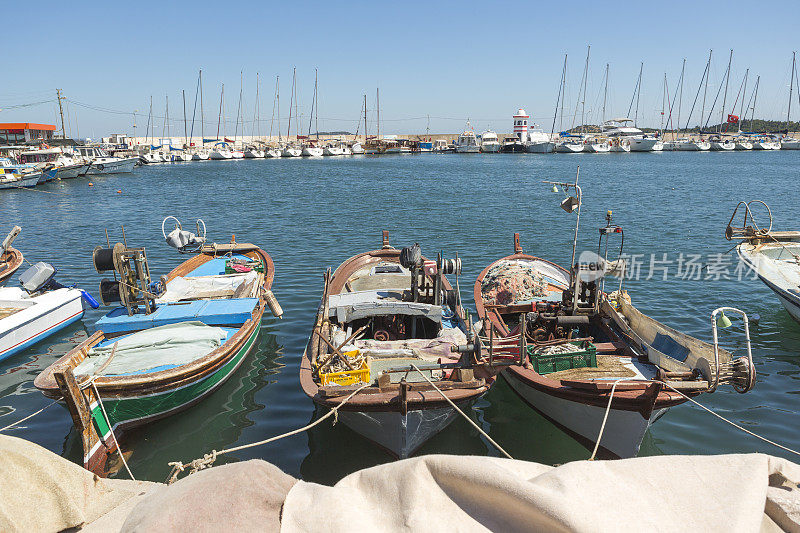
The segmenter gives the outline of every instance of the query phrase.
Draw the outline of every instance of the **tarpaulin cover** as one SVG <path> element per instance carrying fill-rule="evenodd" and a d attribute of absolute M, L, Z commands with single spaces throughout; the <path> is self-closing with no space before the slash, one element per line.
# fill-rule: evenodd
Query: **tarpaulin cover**
<path fill-rule="evenodd" d="M 800 527 L 800 465 L 762 454 L 706 456 L 662 456 L 612 461 L 578 461 L 555 467 L 528 462 L 487 457 L 431 455 L 394 462 L 355 472 L 331 487 L 297 480 L 261 459 L 216 466 L 181 479 L 171 486 L 154 483 L 100 479 L 75 464 L 35 444 L 14 437 L 0 436 L 0 531 L 59 531 L 80 526 L 82 531 L 280 531 L 368 532 L 539 531 L 577 531 L 584 532 L 659 531 L 797 531 Z"/>
<path fill-rule="evenodd" d="M 246 283 L 242 288 L 246 293 L 241 297 L 252 297 L 253 285 L 259 275 L 254 270 L 243 274 L 239 273 L 235 274 L 214 276 L 184 277 L 178 276 L 169 281 L 166 291 L 157 299 L 157 303 L 174 302 L 187 299 L 204 298 L 215 298 L 232 297 L 240 286 Z M 251 290 L 247 290 L 249 285 Z"/>
<path fill-rule="evenodd" d="M 209 353 L 221 345 L 227 334 L 222 328 L 209 326 L 197 321 L 165 325 L 145 330 L 112 340 L 91 349 L 86 357 L 74 370 L 75 375 L 91 375 L 108 360 L 116 344 L 116 352 L 108 365 L 100 375 L 117 375 L 141 372 L 167 365 L 172 366 L 179 366 L 190 362 Z"/>

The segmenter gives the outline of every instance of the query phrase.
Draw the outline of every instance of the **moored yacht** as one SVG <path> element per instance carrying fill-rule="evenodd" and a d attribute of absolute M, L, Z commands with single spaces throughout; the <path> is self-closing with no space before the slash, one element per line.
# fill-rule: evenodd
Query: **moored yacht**
<path fill-rule="evenodd" d="M 501 147 L 497 134 L 491 130 L 487 130 L 481 134 L 480 147 L 480 151 L 486 153 L 496 153 L 500 151 Z"/>
<path fill-rule="evenodd" d="M 244 151 L 244 158 L 265 158 L 265 152 L 259 148 L 255 146 L 248 146 Z"/>
<path fill-rule="evenodd" d="M 734 139 L 734 149 L 738 151 L 745 150 L 753 150 L 753 144 L 748 137 L 741 136 Z"/>
<path fill-rule="evenodd" d="M 233 159 L 233 155 L 227 142 L 219 142 L 214 145 L 213 149 L 209 152 L 209 158 L 213 160 L 228 160 Z"/>
<path fill-rule="evenodd" d="M 585 147 L 582 136 L 578 135 L 570 134 L 563 132 L 560 136 L 560 141 L 556 143 L 555 151 L 559 153 L 583 153 Z"/>
<path fill-rule="evenodd" d="M 634 121 L 629 118 L 623 117 L 610 120 L 603 123 L 602 128 L 603 134 L 612 140 L 619 139 L 618 143 L 612 143 L 612 147 L 616 146 L 622 149 L 610 151 L 621 151 L 644 152 L 652 151 L 659 140 L 658 138 L 645 135 L 643 131 L 635 127 L 627 124 Z M 627 145 L 628 149 L 623 149 Z"/>
<path fill-rule="evenodd" d="M 117 173 L 131 173 L 139 157 L 122 158 L 109 156 L 105 151 L 99 148 L 91 146 L 80 146 L 76 148 L 79 154 L 90 161 L 90 165 L 84 174 L 91 175 Z"/>
<path fill-rule="evenodd" d="M 467 123 L 467 128 L 458 137 L 455 144 L 455 151 L 458 153 L 476 153 L 480 152 L 480 147 L 478 143 L 477 138 L 468 121 Z"/>
<path fill-rule="evenodd" d="M 300 157 L 302 154 L 302 149 L 296 146 L 291 144 L 286 144 L 283 148 L 281 152 L 281 157 Z"/>
<path fill-rule="evenodd" d="M 735 143 L 731 139 L 723 138 L 720 136 L 716 136 L 709 139 L 710 149 L 712 151 L 733 151 L 735 148 Z"/>
<path fill-rule="evenodd" d="M 525 144 L 526 151 L 530 153 L 549 153 L 553 152 L 555 148 L 555 144 L 547 133 L 540 129 L 534 124 L 534 128 L 529 131 L 527 137 L 527 141 Z"/>

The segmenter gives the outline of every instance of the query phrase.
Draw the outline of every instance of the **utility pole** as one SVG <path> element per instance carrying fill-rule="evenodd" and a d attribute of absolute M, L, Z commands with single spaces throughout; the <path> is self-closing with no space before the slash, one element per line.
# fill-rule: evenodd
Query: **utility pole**
<path fill-rule="evenodd" d="M 62 125 L 62 139 L 66 139 L 65 132 L 65 128 L 64 117 L 63 113 L 62 100 L 64 97 L 61 96 L 61 91 L 60 89 L 56 89 L 57 93 L 57 98 L 59 107 L 59 111 Z"/>

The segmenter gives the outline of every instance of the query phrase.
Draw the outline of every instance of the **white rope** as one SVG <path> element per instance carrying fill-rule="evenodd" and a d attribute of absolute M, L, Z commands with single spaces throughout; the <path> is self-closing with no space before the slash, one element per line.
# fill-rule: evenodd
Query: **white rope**
<path fill-rule="evenodd" d="M 173 467 L 166 484 L 171 484 L 177 480 L 178 475 L 188 467 L 190 467 L 189 475 L 211 466 L 218 456 L 269 443 L 306 431 L 314 427 L 331 416 L 335 416 L 334 425 L 338 419 L 338 410 L 351 400 L 355 396 L 365 388 L 371 386 L 371 383 L 366 383 L 354 391 L 336 406 L 332 408 L 329 412 L 315 421 L 305 426 L 286 433 L 256 442 L 218 451 L 214 450 L 209 454 L 205 454 L 202 458 L 195 459 L 189 463 L 184 463 L 179 461 L 167 463 Z"/>
<path fill-rule="evenodd" d="M 19 420 L 0 429 L 0 433 L 12 428 L 13 427 L 37 415 L 45 410 L 57 402 L 59 400 L 53 400 L 53 401 L 41 409 Z"/>
<path fill-rule="evenodd" d="M 448 397 L 424 374 L 419 369 L 413 362 L 411 365 L 435 390 L 460 414 L 482 435 L 505 456 L 510 459 L 514 458 L 509 454 L 496 442 L 481 428 L 469 417 Z"/>
<path fill-rule="evenodd" d="M 751 431 L 727 419 L 715 412 L 699 403 L 668 384 L 665 381 L 663 384 L 685 398 L 685 399 L 736 428 L 750 435 L 790 453 L 800 456 L 800 452 L 794 450 L 770 440 Z"/>
<path fill-rule="evenodd" d="M 93 379 L 90 382 L 92 388 L 94 391 L 96 396 L 106 423 L 109 427 L 109 431 L 116 447 L 120 458 L 128 474 L 132 480 L 136 481 L 128 465 L 121 448 L 118 443 L 110 421 L 107 415 L 99 393 Z"/>
<path fill-rule="evenodd" d="M 596 454 L 599 448 L 600 442 L 604 432 L 605 427 L 612 403 L 613 398 L 616 387 L 619 382 L 624 381 L 630 380 L 632 378 L 620 378 L 613 383 L 609 399 L 604 415 L 603 421 L 592 453 L 589 459 L 589 461 L 595 460 Z"/>

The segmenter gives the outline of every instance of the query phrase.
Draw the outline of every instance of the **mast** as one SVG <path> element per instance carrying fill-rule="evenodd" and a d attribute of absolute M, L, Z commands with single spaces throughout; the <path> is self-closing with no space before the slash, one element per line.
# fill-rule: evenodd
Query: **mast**
<path fill-rule="evenodd" d="M 793 51 L 793 55 L 792 68 L 790 72 L 790 87 L 789 100 L 787 112 L 787 136 L 789 131 L 790 117 L 792 96 L 793 92 L 793 83 L 795 78 L 796 58 L 796 53 L 797 52 Z"/>
<path fill-rule="evenodd" d="M 294 98 L 295 125 L 296 137 L 299 136 L 299 114 L 298 97 L 298 93 L 296 85 L 296 67 L 293 76 Z"/>
<path fill-rule="evenodd" d="M 235 149 L 238 133 L 238 127 L 240 118 L 243 88 L 243 71 L 240 71 L 240 91 L 238 103 L 237 108 L 237 112 L 235 128 L 234 141 L 234 147 Z M 243 137 L 244 135 L 244 125 L 242 122 L 243 128 Z"/>
<path fill-rule="evenodd" d="M 218 116 L 218 124 L 216 136 L 217 137 L 217 141 L 219 140 L 220 130 L 222 115 L 223 106 L 224 90 L 224 83 L 222 84 L 221 95 L 220 104 Z"/>
<path fill-rule="evenodd" d="M 315 108 L 317 100 L 317 70 L 315 67 L 315 81 L 314 90 L 312 98 L 312 105 L 311 112 L 309 116 L 308 138 L 310 138 L 311 127 L 313 122 Z M 318 139 L 318 133 L 317 136 Z"/>
<path fill-rule="evenodd" d="M 273 107 L 271 120 L 270 125 L 270 129 L 269 140 L 271 144 L 271 139 L 273 131 L 273 128 L 275 116 L 276 105 L 278 86 L 278 77 L 276 77 L 276 87 L 275 96 L 273 100 Z M 280 131 L 279 134 L 280 136 Z"/>
<path fill-rule="evenodd" d="M 744 108 L 744 100 L 746 93 L 747 82 L 749 73 L 749 68 L 747 68 L 744 78 L 742 90 L 742 99 L 740 107 L 739 119 L 737 123 L 738 128 L 738 132 L 741 133 L 741 125 L 743 121 L 743 118 L 747 111 Z M 735 110 L 735 104 L 734 107 Z"/>
<path fill-rule="evenodd" d="M 719 133 L 723 132 L 722 131 L 722 125 L 724 121 L 725 110 L 727 94 L 728 87 L 730 74 L 730 68 L 731 66 L 733 49 L 731 49 L 730 53 L 728 66 L 726 70 L 726 79 L 725 88 L 722 107 L 721 114 L 721 118 L 719 128 Z"/>
<path fill-rule="evenodd" d="M 377 139 L 380 139 L 380 113 L 379 92 L 379 88 L 376 88 L 376 102 L 377 124 Z"/>
<path fill-rule="evenodd" d="M 636 105 L 634 123 L 634 127 L 638 127 L 638 112 L 640 99 L 641 89 L 641 82 L 643 70 L 643 61 L 640 64 L 640 70 L 639 77 L 637 83 Z"/>
<path fill-rule="evenodd" d="M 561 109 L 559 127 L 559 131 L 564 131 L 563 124 L 566 94 L 565 91 L 566 80 L 567 70 L 567 54 L 565 54 L 564 68 L 562 77 L 561 90 L 561 96 L 562 94 L 561 103 Z"/>
<path fill-rule="evenodd" d="M 583 80 L 583 88 L 582 111 L 582 117 L 581 134 L 585 133 L 585 103 L 588 73 L 588 69 L 590 49 L 590 44 L 587 48 L 587 55 L 585 65 Z"/>
<path fill-rule="evenodd" d="M 204 147 L 205 140 L 204 137 L 204 123 L 203 100 L 202 76 L 202 69 L 200 69 L 199 78 L 200 93 L 201 115 L 201 146 Z"/>
<path fill-rule="evenodd" d="M 171 136 L 169 120 L 168 101 L 168 95 L 165 95 L 166 99 L 165 118 L 165 123 L 167 139 L 169 140 L 169 145 L 171 149 Z"/>
<path fill-rule="evenodd" d="M 700 122 L 701 128 L 701 134 L 704 127 L 703 124 L 704 112 L 706 101 L 707 92 L 708 84 L 710 76 L 710 64 L 713 50 L 711 48 L 709 52 L 709 57 L 707 62 L 705 84 L 703 102 L 701 110 L 701 115 Z"/>
<path fill-rule="evenodd" d="M 684 82 L 685 66 L 686 60 L 684 57 L 682 64 L 682 69 L 680 78 L 680 82 L 679 91 L 680 95 L 678 97 L 678 108 L 677 117 L 678 127 L 676 133 L 676 141 L 678 136 L 680 136 L 680 117 L 682 105 L 682 95 Z"/>
<path fill-rule="evenodd" d="M 185 138 L 184 147 L 188 146 L 188 134 L 186 116 L 185 94 L 185 90 L 182 90 L 183 107 Z"/>
<path fill-rule="evenodd" d="M 280 114 L 279 93 L 279 76 L 276 76 L 276 109 L 277 119 L 278 139 L 279 144 L 281 141 Z"/>
<path fill-rule="evenodd" d="M 318 106 L 318 101 L 317 78 L 317 68 L 315 68 L 315 109 L 316 113 L 315 116 L 315 120 L 316 138 L 319 142 L 319 136 L 318 117 L 319 113 Z"/>
<path fill-rule="evenodd" d="M 260 137 L 260 124 L 259 91 L 259 74 L 257 71 L 257 82 L 256 101 L 254 115 L 254 119 L 255 123 L 253 126 L 251 135 L 257 138 Z"/>
<path fill-rule="evenodd" d="M 365 140 L 365 144 L 367 140 L 368 123 L 367 120 L 368 120 L 367 109 L 367 96 L 368 95 L 364 94 L 364 110 L 365 130 L 364 134 Z"/>
<path fill-rule="evenodd" d="M 291 124 L 292 116 L 292 107 L 294 99 L 295 88 L 296 72 L 296 66 L 293 69 L 293 80 L 292 89 L 290 95 L 290 104 L 289 109 L 290 109 L 288 121 L 287 132 L 287 142 L 289 141 L 290 135 Z"/>
<path fill-rule="evenodd" d="M 154 133 L 154 127 L 151 129 L 152 112 L 153 102 L 152 104 L 153 98 L 151 94 L 150 101 L 150 105 L 146 132 L 146 136 L 150 135 L 150 139 L 151 149 L 153 144 L 153 140 L 152 136 Z M 153 125 L 154 126 L 154 122 Z"/>
<path fill-rule="evenodd" d="M 606 110 L 607 96 L 607 90 L 609 70 L 609 65 L 607 62 L 606 69 L 605 77 L 604 96 L 602 112 L 602 122 L 605 123 Z"/>
<path fill-rule="evenodd" d="M 662 98 L 661 121 L 660 125 L 661 135 L 663 139 L 665 108 L 666 93 L 667 85 L 667 78 L 665 72 L 662 94 Z"/>
<path fill-rule="evenodd" d="M 562 70 L 561 81 L 559 85 L 559 89 L 554 114 L 553 124 L 551 128 L 551 136 L 550 140 L 552 141 L 554 133 L 556 120 L 558 115 L 559 105 L 560 102 L 562 105 L 562 123 L 563 121 L 563 102 L 562 93 L 564 80 L 566 75 L 567 59 L 567 54 L 565 54 L 564 64 Z"/>

